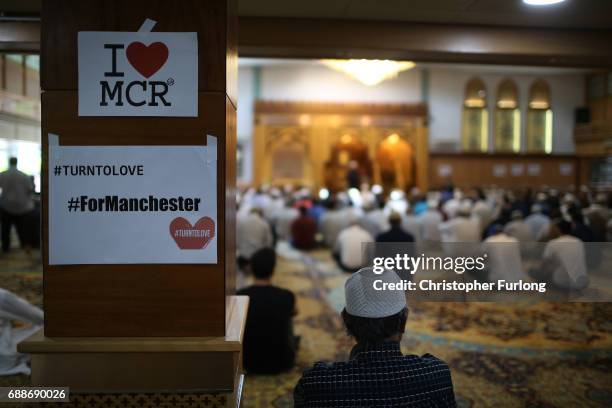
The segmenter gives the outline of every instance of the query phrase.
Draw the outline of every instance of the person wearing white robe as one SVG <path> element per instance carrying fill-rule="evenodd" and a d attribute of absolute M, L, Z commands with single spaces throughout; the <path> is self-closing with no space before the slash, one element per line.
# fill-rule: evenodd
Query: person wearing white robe
<path fill-rule="evenodd" d="M 499 280 L 504 280 L 510 282 L 517 282 L 526 277 L 523 268 L 521 258 L 520 244 L 517 239 L 506 234 L 499 225 L 493 226 L 493 235 L 489 236 L 482 244 L 484 253 L 487 254 L 487 280 L 491 282 L 496 282 Z"/>
<path fill-rule="evenodd" d="M 236 236 L 237 256 L 247 262 L 253 254 L 260 249 L 265 248 L 273 247 L 273 236 L 270 226 L 264 218 L 260 209 L 252 209 L 250 213 L 245 216 L 237 217 Z"/>
<path fill-rule="evenodd" d="M 547 243 L 543 253 L 542 266 L 544 270 L 544 274 L 550 276 L 544 279 L 552 283 L 556 286 L 560 288 L 576 290 L 581 290 L 588 286 L 589 281 L 586 268 L 586 257 L 584 243 L 579 239 L 571 235 L 571 225 L 566 221 L 558 222 L 558 227 L 561 232 L 561 236 L 553 239 Z"/>
<path fill-rule="evenodd" d="M 329 248 L 333 248 L 336 242 L 338 236 L 343 229 L 348 226 L 348 220 L 346 219 L 346 215 L 342 210 L 338 209 L 334 206 L 332 206 L 322 215 L 319 221 L 319 229 L 323 237 L 324 242 Z"/>
<path fill-rule="evenodd" d="M 0 288 L 0 375 L 9 375 L 24 374 L 29 375 L 31 371 L 29 365 L 29 356 L 17 352 L 17 344 L 41 329 L 43 325 L 43 311 L 39 308 L 30 304 L 24 299 L 5 289 Z M 27 324 L 26 326 L 18 328 L 13 328 L 12 321 L 19 321 Z"/>
<path fill-rule="evenodd" d="M 438 242 L 441 240 L 439 227 L 443 220 L 442 216 L 437 209 L 439 201 L 431 199 L 427 203 L 427 210 L 418 216 L 419 222 L 421 226 L 421 236 L 423 241 Z"/>
<path fill-rule="evenodd" d="M 515 238 L 520 242 L 533 242 L 535 238 L 529 225 L 525 223 L 522 217 L 522 214 L 520 210 L 514 210 L 511 215 L 512 219 L 504 228 L 504 231 L 506 234 Z"/>
<path fill-rule="evenodd" d="M 542 207 L 538 204 L 534 204 L 531 209 L 531 214 L 525 218 L 524 222 L 530 229 L 533 236 L 535 240 L 539 240 L 543 238 L 548 232 L 550 224 L 550 218 L 542 213 Z"/>

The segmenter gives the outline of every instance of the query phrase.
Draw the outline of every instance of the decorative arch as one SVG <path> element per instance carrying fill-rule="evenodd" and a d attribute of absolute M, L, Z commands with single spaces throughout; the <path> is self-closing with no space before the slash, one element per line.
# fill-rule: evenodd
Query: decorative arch
<path fill-rule="evenodd" d="M 344 132 L 336 138 L 336 142 L 330 145 L 329 158 L 325 163 L 324 178 L 326 186 L 333 191 L 338 191 L 347 188 L 347 181 L 346 177 L 351 162 L 355 163 L 357 170 L 363 181 L 371 181 L 372 173 L 372 164 L 370 158 L 368 146 L 353 132 Z"/>
<path fill-rule="evenodd" d="M 526 150 L 529 152 L 548 153 L 552 152 L 552 116 L 550 88 L 547 82 L 541 79 L 537 79 L 530 87 L 528 104 L 526 130 Z"/>
<path fill-rule="evenodd" d="M 462 124 L 462 137 L 461 142 L 463 151 L 484 152 L 488 151 L 488 116 L 486 87 L 483 81 L 478 78 L 472 78 L 466 83 L 465 94 L 463 103 Z"/>
<path fill-rule="evenodd" d="M 258 185 L 264 183 L 279 185 L 288 182 L 310 186 L 314 189 L 325 187 L 331 191 L 338 186 L 344 187 L 347 180 L 346 160 L 358 162 L 363 180 L 375 184 L 382 184 L 380 164 L 376 158 L 382 141 L 395 133 L 413 148 L 412 177 L 406 175 L 403 180 L 396 179 L 393 188 L 418 186 L 423 192 L 428 189 L 428 171 L 429 153 L 427 135 L 427 106 L 423 104 L 373 104 L 351 103 L 266 101 L 258 100 L 255 104 L 253 147 L 253 184 Z M 282 175 L 272 170 L 273 160 L 285 167 Z M 302 166 L 294 164 L 300 162 L 296 156 L 301 153 L 297 145 L 301 141 L 304 147 Z M 298 174 L 299 168 L 303 169 L 301 180 L 289 180 Z M 280 157 L 285 150 L 293 163 L 287 165 L 288 160 Z M 278 148 L 282 148 L 280 154 L 274 155 Z"/>
<path fill-rule="evenodd" d="M 383 187 L 384 191 L 390 191 L 394 188 L 398 188 L 405 191 L 415 183 L 414 170 L 414 149 L 410 142 L 404 137 L 398 133 L 394 132 L 383 139 L 378 145 L 376 153 L 376 157 L 378 176 L 380 183 Z"/>
<path fill-rule="evenodd" d="M 495 116 L 493 140 L 493 144 L 495 152 L 519 152 L 521 148 L 520 127 L 519 93 L 516 83 L 510 79 L 505 79 L 499 85 L 497 90 L 495 112 Z"/>
<path fill-rule="evenodd" d="M 307 184 L 306 181 L 312 176 L 311 171 L 311 164 L 308 159 L 310 146 L 308 142 L 308 136 L 301 127 L 277 127 L 275 126 L 270 129 L 269 137 L 264 144 L 265 154 L 268 158 L 264 165 L 268 166 L 267 173 L 273 181 L 279 184 Z"/>

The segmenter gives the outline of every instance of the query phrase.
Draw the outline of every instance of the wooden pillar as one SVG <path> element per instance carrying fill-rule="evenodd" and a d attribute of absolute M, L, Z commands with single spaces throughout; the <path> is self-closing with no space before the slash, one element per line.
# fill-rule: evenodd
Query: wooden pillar
<path fill-rule="evenodd" d="M 428 134 L 428 129 L 425 124 L 423 119 L 419 119 L 416 131 L 416 153 L 415 157 L 416 169 L 416 185 L 423 193 L 429 189 L 429 157 Z"/>
<path fill-rule="evenodd" d="M 34 379 L 43 385 L 59 374 L 70 384 L 69 371 L 78 379 L 78 364 L 103 364 L 103 360 L 84 356 L 102 352 L 138 352 L 141 337 L 143 344 L 156 344 L 142 352 L 151 352 L 147 359 L 164 358 L 160 365 L 174 364 L 167 353 L 182 352 L 230 352 L 228 372 L 234 377 L 240 370 L 240 346 L 247 304 L 234 298 L 235 232 L 236 131 L 237 82 L 236 5 L 235 0 L 186 0 L 169 2 L 164 0 L 46 0 L 42 6 L 41 63 L 43 178 L 43 252 L 45 333 L 20 346 L 22 351 L 37 353 Z M 49 265 L 49 134 L 58 135 L 61 146 L 205 146 L 209 134 L 217 139 L 217 228 L 217 263 L 182 263 Z M 197 33 L 197 80 L 191 84 L 197 95 L 197 112 L 184 118 L 174 115 L 137 116 L 84 116 L 79 114 L 79 32 L 137 32 L 148 18 L 155 22 L 154 33 Z M 60 344 L 56 338 L 71 339 L 61 343 L 62 353 L 70 353 L 75 346 L 80 354 L 70 360 L 75 367 L 51 369 L 62 362 L 56 359 L 41 365 L 39 357 Z M 82 377 L 75 386 L 82 389 L 104 390 L 106 382 Z M 121 366 L 126 378 L 136 378 L 138 362 L 131 369 L 126 359 Z M 213 367 L 201 367 L 204 377 L 214 378 Z M 180 369 L 175 365 L 171 371 L 180 386 Z M 167 83 L 171 86 L 182 78 L 168 78 Z M 91 231 L 91 245 L 96 246 L 95 231 Z M 147 382 L 133 385 L 140 389 L 147 389 Z M 171 48 L 168 60 L 179 57 Z M 149 383 L 153 389 L 164 381 Z M 116 337 L 131 338 L 126 344 Z M 224 346 L 223 341 L 231 337 L 232 343 Z M 117 380 L 107 383 L 117 388 Z M 234 380 L 226 388 L 233 389 Z M 205 381 L 199 384 L 206 389 Z"/>
<path fill-rule="evenodd" d="M 47 170 L 48 146 L 47 134 L 59 134 L 61 145 L 195 145 L 204 144 L 206 134 L 218 137 L 217 201 L 218 219 L 218 264 L 80 265 L 49 265 L 47 244 L 44 251 L 44 282 L 45 334 L 49 336 L 217 336 L 225 334 L 226 296 L 234 290 L 235 153 L 236 149 L 236 86 L 237 79 L 235 23 L 235 3 L 223 0 L 207 1 L 187 0 L 172 2 L 161 0 L 50 0 L 43 3 L 42 15 L 41 84 L 42 90 L 43 169 Z M 78 116 L 78 71 L 77 38 L 80 31 L 136 32 L 147 17 L 157 22 L 154 28 L 155 32 L 196 32 L 198 39 L 198 113 L 196 117 L 98 117 Z M 43 191 L 43 236 L 48 245 L 48 187 L 49 174 L 45 170 Z"/>

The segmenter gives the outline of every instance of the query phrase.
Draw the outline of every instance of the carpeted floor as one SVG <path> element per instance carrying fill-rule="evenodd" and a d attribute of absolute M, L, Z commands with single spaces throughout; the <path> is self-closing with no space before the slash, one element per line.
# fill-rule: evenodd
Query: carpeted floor
<path fill-rule="evenodd" d="M 418 354 L 431 353 L 447 361 L 451 367 L 458 404 L 462 407 L 612 407 L 612 303 L 540 303 L 527 305 L 487 303 L 411 303 L 407 331 L 402 344 L 403 352 Z M 304 254 L 289 250 L 285 246 L 282 250 L 274 283 L 297 293 L 299 314 L 295 319 L 296 332 L 302 336 L 297 366 L 290 372 L 277 376 L 247 376 L 243 399 L 243 407 L 291 407 L 293 387 L 303 371 L 314 362 L 346 359 L 353 343 L 345 334 L 338 313 L 343 305 L 343 285 L 348 275 L 339 272 L 333 264 L 327 250 Z M 42 285 L 40 268 L 34 268 L 19 254 L 0 260 L 0 285 L 19 294 L 35 304 L 40 305 Z M 24 376 L 0 377 L 0 385 L 26 385 L 29 379 Z"/>
<path fill-rule="evenodd" d="M 612 407 L 612 303 L 539 303 L 530 305 L 487 303 L 414 303 L 410 305 L 408 329 L 401 346 L 405 353 L 420 354 L 431 353 L 447 361 L 451 367 L 458 404 L 463 407 Z M 281 376 L 247 376 L 244 407 L 292 407 L 292 389 L 303 371 L 316 361 L 345 360 L 353 343 L 345 334 L 338 314 L 343 306 L 343 285 L 348 275 L 340 273 L 333 264 L 327 251 L 318 251 L 306 254 L 285 251 L 290 260 L 281 258 L 274 283 L 294 291 L 297 295 L 299 314 L 295 321 L 296 331 L 302 338 L 297 368 Z"/>

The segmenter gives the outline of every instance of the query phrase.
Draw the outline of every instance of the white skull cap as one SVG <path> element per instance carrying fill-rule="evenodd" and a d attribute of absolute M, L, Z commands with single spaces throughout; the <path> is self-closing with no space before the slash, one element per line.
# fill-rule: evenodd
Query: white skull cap
<path fill-rule="evenodd" d="M 407 307 L 406 297 L 403 290 L 376 290 L 373 283 L 377 280 L 387 283 L 401 283 L 400 277 L 394 272 L 390 270 L 386 270 L 381 274 L 374 273 L 372 267 L 367 267 L 361 269 L 353 274 L 345 283 L 346 312 L 354 316 L 369 318 L 381 318 L 391 316 L 398 313 L 402 310 Z M 376 287 L 382 287 L 379 283 Z"/>

